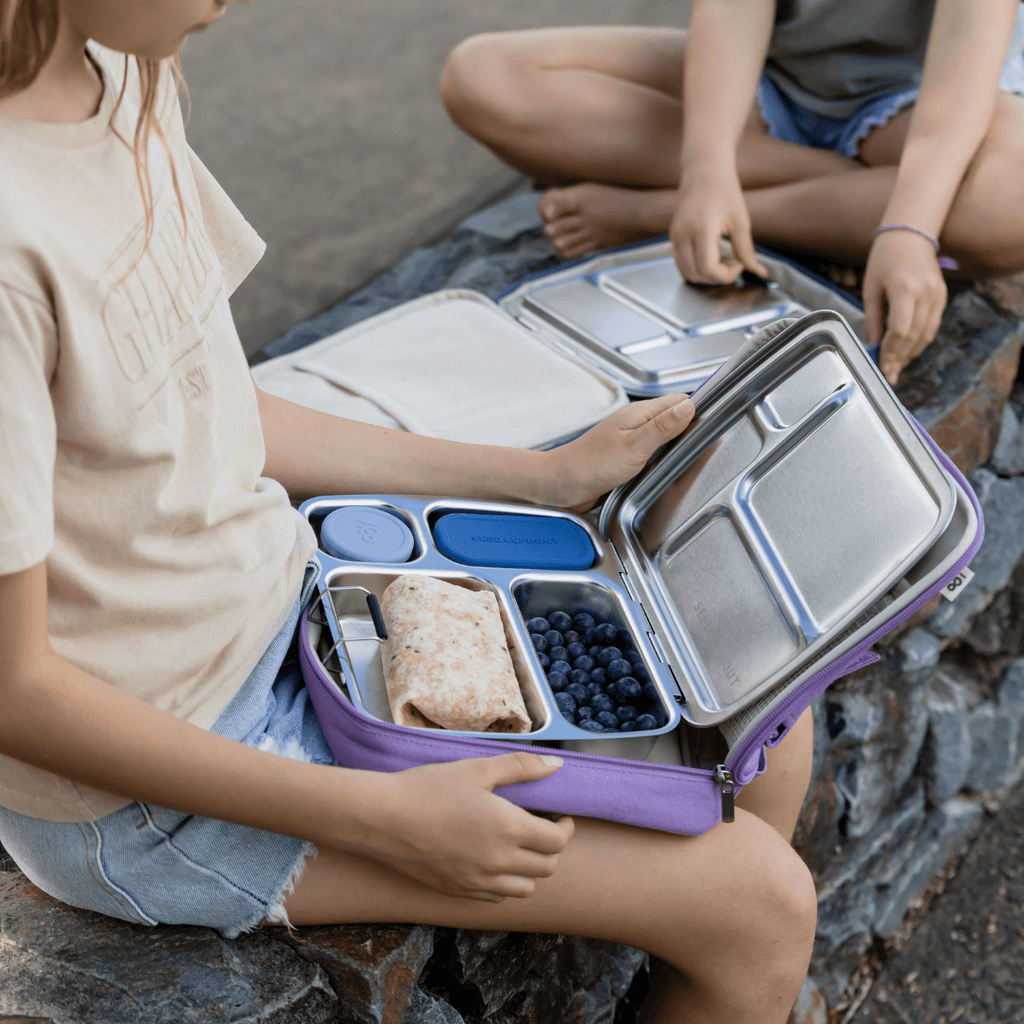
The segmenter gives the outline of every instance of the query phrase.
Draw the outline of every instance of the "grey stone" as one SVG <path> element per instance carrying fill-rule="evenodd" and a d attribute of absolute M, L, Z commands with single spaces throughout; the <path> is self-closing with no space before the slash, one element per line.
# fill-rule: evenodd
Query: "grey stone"
<path fill-rule="evenodd" d="M 997 789 L 1009 780 L 1017 761 L 1017 722 L 1012 720 L 1003 712 L 995 701 L 986 701 L 972 711 L 968 723 L 971 740 L 971 764 L 966 780 L 967 787 L 976 792 L 985 792 Z"/>
<path fill-rule="evenodd" d="M 985 521 L 985 538 L 970 566 L 975 575 L 960 597 L 952 602 L 943 600 L 927 626 L 941 637 L 950 638 L 962 635 L 972 616 L 983 609 L 997 592 L 1007 585 L 1015 567 L 1024 553 L 1024 477 L 1004 479 L 985 469 L 980 469 L 971 481 L 981 504 Z"/>
<path fill-rule="evenodd" d="M 982 806 L 962 798 L 954 798 L 946 802 L 929 816 L 923 829 L 917 834 L 904 869 L 878 897 L 878 906 L 872 929 L 879 938 L 886 939 L 893 935 L 899 927 L 910 905 L 945 868 L 951 858 L 962 850 L 967 840 L 979 826 L 983 812 Z"/>
<path fill-rule="evenodd" d="M 336 1017 L 339 1004 L 324 971 L 305 961 L 267 930 L 227 941 L 210 929 L 179 927 L 147 928 L 64 906 L 38 890 L 21 875 L 0 876 L 0 1014 L 50 1018 L 57 1024 L 202 1024 L 213 1020 L 234 1024 L 326 1024 Z"/>
<path fill-rule="evenodd" d="M 825 998 L 817 984 L 810 976 L 805 978 L 791 1015 L 791 1024 L 828 1024 L 828 1009 L 825 1002 Z"/>
<path fill-rule="evenodd" d="M 836 790 L 846 803 L 844 821 L 845 835 L 854 838 L 867 835 L 912 773 L 927 731 L 928 715 L 925 703 L 923 681 L 895 673 L 881 665 L 867 672 L 858 687 L 841 689 L 829 695 L 828 710 L 836 726 L 829 757 Z"/>
<path fill-rule="evenodd" d="M 470 1015 L 460 999 L 451 998 L 469 1024 L 485 1020 L 490 1024 L 519 1024 L 523 1021 L 558 1021 L 562 1024 L 611 1024 L 618 1001 L 627 991 L 635 975 L 647 962 L 646 953 L 604 941 L 572 937 L 460 930 L 440 948 L 432 963 L 445 969 L 447 985 L 432 984 L 439 976 L 432 971 L 430 989 L 462 988 L 467 1004 L 478 1008 Z"/>
<path fill-rule="evenodd" d="M 922 765 L 925 775 L 928 797 L 933 804 L 940 804 L 956 795 L 964 785 L 971 762 L 971 736 L 968 724 L 968 699 L 964 687 L 940 670 L 935 673 L 927 685 L 926 700 L 928 715 L 928 735 L 922 751 Z"/>
<path fill-rule="evenodd" d="M 459 226 L 459 230 L 465 230 L 504 241 L 511 241 L 525 232 L 538 229 L 544 225 L 536 207 L 541 194 L 534 191 L 527 191 L 489 207 L 463 221 Z"/>
<path fill-rule="evenodd" d="M 1020 658 L 1011 663 L 1000 684 L 997 698 L 1000 709 L 1010 718 L 1017 721 L 1019 726 L 1024 718 L 1024 658 Z"/>
<path fill-rule="evenodd" d="M 938 664 L 941 648 L 941 642 L 935 634 L 923 627 L 918 627 L 913 629 L 899 639 L 897 645 L 900 655 L 900 670 L 904 672 L 916 672 L 931 668 Z"/>
<path fill-rule="evenodd" d="M 465 1024 L 464 1019 L 455 1008 L 443 1000 L 428 994 L 417 987 L 414 991 L 403 1024 Z"/>
<path fill-rule="evenodd" d="M 348 1020 L 369 1024 L 400 1024 L 414 995 L 419 978 L 433 950 L 433 929 L 426 926 L 396 925 L 356 925 L 343 927 L 313 927 L 295 930 L 286 940 L 306 960 L 316 964 L 326 972 L 346 1012 Z"/>
<path fill-rule="evenodd" d="M 1009 476 L 1024 473 L 1024 425 L 1010 402 L 1003 408 L 1001 428 L 999 438 L 990 458 L 992 466 L 1001 474 Z"/>
<path fill-rule="evenodd" d="M 877 823 L 871 834 L 848 844 L 842 849 L 842 859 L 832 865 L 818 880 L 818 918 L 814 960 L 817 965 L 832 961 L 834 953 L 851 940 L 871 935 L 879 910 L 879 887 L 886 889 L 905 872 L 913 851 L 913 843 L 925 819 L 923 787 L 918 786 L 895 812 Z"/>

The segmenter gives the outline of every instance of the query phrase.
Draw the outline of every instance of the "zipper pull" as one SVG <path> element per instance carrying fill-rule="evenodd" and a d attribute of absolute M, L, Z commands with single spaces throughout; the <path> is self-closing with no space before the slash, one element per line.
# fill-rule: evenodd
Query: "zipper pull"
<path fill-rule="evenodd" d="M 722 809 L 722 820 L 725 824 L 734 822 L 734 787 L 735 779 L 733 773 L 723 764 L 718 764 L 713 780 L 721 787 Z"/>

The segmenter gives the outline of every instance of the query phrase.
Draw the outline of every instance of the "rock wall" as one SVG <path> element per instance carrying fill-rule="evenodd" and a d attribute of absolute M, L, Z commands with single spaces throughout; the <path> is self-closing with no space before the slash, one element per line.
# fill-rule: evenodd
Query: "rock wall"
<path fill-rule="evenodd" d="M 899 945 L 934 882 L 961 852 L 986 810 L 997 809 L 1001 793 L 1021 775 L 1024 749 L 1024 386 L 1014 383 L 1021 346 L 1024 277 L 984 283 L 953 295 L 936 343 L 905 373 L 899 396 L 970 477 L 985 510 L 986 540 L 971 566 L 976 576 L 955 603 L 937 602 L 879 648 L 882 661 L 835 684 L 817 703 L 814 779 L 800 821 L 795 843 L 815 874 L 819 896 L 819 930 L 811 970 L 794 1015 L 801 1024 L 841 1020 L 866 954 Z M 54 1024 L 152 1024 L 193 1021 L 388 1024 L 632 1024 L 646 984 L 646 956 L 626 947 L 575 938 L 394 926 L 266 930 L 230 942 L 203 928 L 142 928 L 63 907 L 31 886 L 0 850 L 0 1017 Z M 370 287 L 273 346 L 273 355 L 300 346 L 391 305 L 441 287 L 474 287 L 493 296 L 518 279 L 553 264 L 550 247 L 538 229 L 533 196 L 524 196 L 473 218 L 443 245 L 416 253 Z"/>

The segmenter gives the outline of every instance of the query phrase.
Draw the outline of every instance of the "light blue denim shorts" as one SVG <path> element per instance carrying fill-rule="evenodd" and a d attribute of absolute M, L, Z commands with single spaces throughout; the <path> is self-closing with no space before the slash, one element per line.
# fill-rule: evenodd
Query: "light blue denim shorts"
<path fill-rule="evenodd" d="M 136 802 L 92 822 L 47 822 L 0 808 L 0 841 L 29 879 L 40 888 L 65 903 L 139 924 L 185 924 L 209 926 L 231 939 L 265 920 L 287 924 L 283 903 L 316 847 L 304 840 Z M 253 747 L 318 764 L 336 764 L 321 730 L 303 682 L 295 639 L 301 612 L 312 594 L 320 570 L 314 559 L 307 568 L 302 591 L 284 626 L 270 643 L 253 671 L 210 730 Z"/>
<path fill-rule="evenodd" d="M 790 98 L 766 75 L 762 75 L 756 93 L 756 99 L 760 115 L 770 135 L 779 139 L 808 147 L 832 150 L 857 160 L 861 143 L 875 129 L 883 126 L 916 102 L 919 90 L 915 88 L 884 95 L 868 101 L 846 119 L 831 118 L 809 111 Z M 1024 56 L 1021 51 L 1024 40 L 1024 20 L 1019 13 L 1009 51 L 1001 75 L 999 86 L 1001 91 L 1024 96 Z"/>

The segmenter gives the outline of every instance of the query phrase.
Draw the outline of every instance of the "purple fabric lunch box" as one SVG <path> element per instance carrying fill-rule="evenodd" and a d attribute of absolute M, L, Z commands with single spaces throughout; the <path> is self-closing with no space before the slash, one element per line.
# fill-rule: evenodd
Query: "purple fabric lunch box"
<path fill-rule="evenodd" d="M 700 834 L 731 815 L 733 795 L 766 768 L 765 749 L 779 743 L 803 711 L 835 680 L 879 659 L 870 647 L 948 587 L 951 598 L 962 589 L 956 582 L 981 543 L 983 526 L 978 502 L 961 474 L 900 405 L 844 320 L 833 312 L 818 312 L 768 328 L 752 338 L 695 394 L 696 419 L 683 437 L 661 449 L 640 475 L 610 495 L 598 514 L 583 518 L 551 509 L 486 502 L 376 495 L 315 497 L 300 508 L 316 529 L 338 507 L 377 508 L 400 518 L 415 540 L 407 562 L 346 561 L 321 550 L 320 596 L 304 617 L 299 646 L 304 675 L 327 738 L 341 765 L 384 772 L 523 749 L 557 751 L 566 764 L 549 778 L 500 790 L 507 799 L 533 810 L 594 816 L 677 833 Z M 378 598 L 394 579 L 420 573 L 496 596 L 532 729 L 519 735 L 399 727 L 392 721 L 381 664 Z M 643 728 L 594 730 L 564 716 L 526 624 L 556 611 L 587 614 L 623 636 L 651 709 Z M 526 544 L 548 545 L 534 568 L 520 550 Z M 567 535 L 574 540 L 572 561 L 561 562 L 556 545 Z M 460 539 L 483 565 L 467 564 Z M 580 543 L 593 545 L 592 565 L 580 553 Z M 472 524 L 473 537 L 460 538 L 461 524 Z"/>

